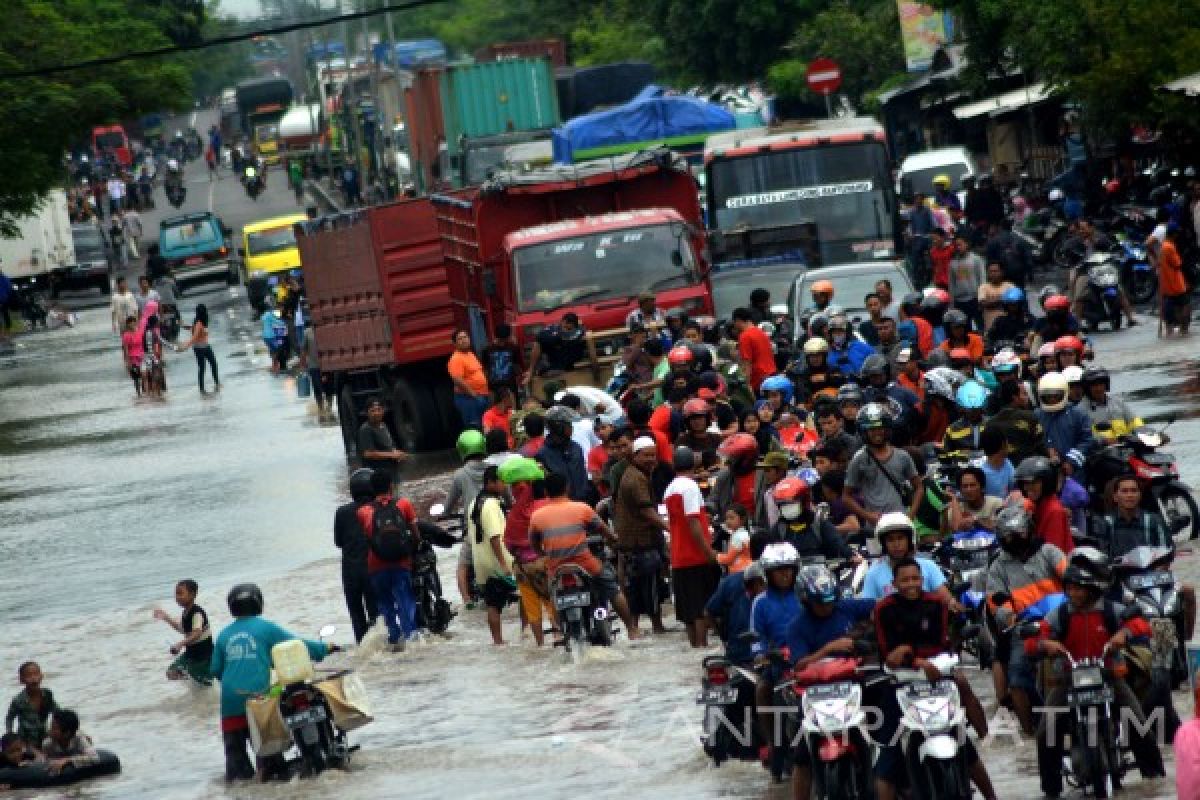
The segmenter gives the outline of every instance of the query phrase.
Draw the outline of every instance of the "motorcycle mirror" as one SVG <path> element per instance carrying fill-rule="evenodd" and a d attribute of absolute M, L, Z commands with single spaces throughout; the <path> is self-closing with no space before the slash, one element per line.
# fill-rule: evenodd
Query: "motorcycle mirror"
<path fill-rule="evenodd" d="M 329 624 L 322 627 L 319 631 L 318 638 L 323 640 L 332 637 L 337 630 L 337 626 L 333 624 Z"/>
<path fill-rule="evenodd" d="M 430 515 L 435 516 L 440 516 L 445 513 L 445 507 L 443 503 L 438 503 L 431 506 L 429 510 Z"/>
<path fill-rule="evenodd" d="M 769 310 L 772 315 L 785 316 L 789 314 L 789 307 L 785 304 L 774 304 L 770 306 Z"/>

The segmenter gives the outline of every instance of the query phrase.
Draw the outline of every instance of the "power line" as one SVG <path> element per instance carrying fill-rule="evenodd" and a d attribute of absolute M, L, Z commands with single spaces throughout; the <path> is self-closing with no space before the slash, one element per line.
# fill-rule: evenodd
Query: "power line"
<path fill-rule="evenodd" d="M 0 81 L 34 77 L 39 77 L 104 66 L 135 60 L 141 60 L 186 52 L 191 52 L 249 40 L 260 37 L 325 26 L 334 23 L 357 20 L 393 11 L 405 11 L 426 6 L 440 4 L 447 0 L 408 0 L 397 5 L 384 5 L 374 9 L 348 13 L 316 20 L 300 22 L 218 37 L 193 44 L 175 45 L 141 51 L 137 51 L 72 63 L 26 70 L 0 73 Z"/>

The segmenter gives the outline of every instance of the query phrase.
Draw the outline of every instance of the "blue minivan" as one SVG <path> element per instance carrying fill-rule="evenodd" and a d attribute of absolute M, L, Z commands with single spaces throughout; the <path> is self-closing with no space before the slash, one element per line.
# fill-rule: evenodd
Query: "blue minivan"
<path fill-rule="evenodd" d="M 212 212 L 202 211 L 167 217 L 160 222 L 159 239 L 160 252 L 180 289 L 200 283 L 223 281 L 231 287 L 240 283 L 240 267 L 227 238 L 233 232 Z"/>

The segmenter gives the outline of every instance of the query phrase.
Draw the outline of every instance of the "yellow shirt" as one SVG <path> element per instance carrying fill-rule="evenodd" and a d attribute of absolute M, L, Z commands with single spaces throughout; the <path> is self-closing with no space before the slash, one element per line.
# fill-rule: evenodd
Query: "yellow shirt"
<path fill-rule="evenodd" d="M 512 558 L 503 543 L 506 519 L 499 501 L 492 496 L 482 500 L 483 504 L 479 516 L 483 535 L 478 536 L 473 521 L 468 518 L 467 533 L 471 548 L 476 581 L 481 586 L 490 577 L 499 577 L 511 573 Z M 492 541 L 499 538 L 504 563 L 496 559 Z"/>

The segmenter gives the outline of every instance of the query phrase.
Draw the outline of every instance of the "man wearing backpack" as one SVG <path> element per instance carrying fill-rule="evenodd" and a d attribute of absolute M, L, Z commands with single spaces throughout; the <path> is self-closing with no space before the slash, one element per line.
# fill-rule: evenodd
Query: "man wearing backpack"
<path fill-rule="evenodd" d="M 379 611 L 388 628 L 388 642 L 394 652 L 403 651 L 405 642 L 415 633 L 416 608 L 411 581 L 412 558 L 419 544 L 419 532 L 414 508 L 407 499 L 394 497 L 392 493 L 392 476 L 384 471 L 374 471 L 371 478 L 375 499 L 358 510 L 358 517 L 369 544 L 367 568 Z"/>

